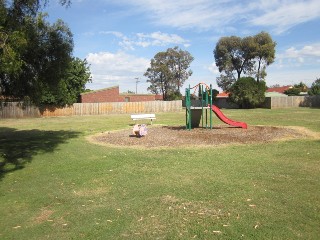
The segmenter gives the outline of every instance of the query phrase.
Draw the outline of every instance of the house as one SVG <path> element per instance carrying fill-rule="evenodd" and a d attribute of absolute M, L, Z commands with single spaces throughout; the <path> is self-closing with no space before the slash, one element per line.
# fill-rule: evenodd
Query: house
<path fill-rule="evenodd" d="M 83 103 L 88 103 L 109 102 L 135 102 L 150 101 L 163 100 L 162 95 L 150 94 L 137 94 L 123 93 L 119 93 L 119 86 L 115 86 L 107 88 L 83 93 L 80 96 L 80 102 Z"/>

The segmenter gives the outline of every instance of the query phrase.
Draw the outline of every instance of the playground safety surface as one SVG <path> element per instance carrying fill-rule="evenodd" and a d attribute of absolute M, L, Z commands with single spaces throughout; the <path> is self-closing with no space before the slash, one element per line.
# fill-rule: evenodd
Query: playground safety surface
<path fill-rule="evenodd" d="M 303 128 L 275 127 L 267 126 L 251 126 L 246 129 L 223 126 L 217 126 L 213 129 L 199 128 L 195 128 L 189 131 L 185 129 L 185 126 L 148 126 L 148 132 L 146 136 L 138 137 L 132 134 L 132 129 L 121 130 L 117 131 L 107 132 L 97 135 L 91 137 L 91 141 L 100 144 L 112 145 L 128 147 L 129 146 L 139 146 L 148 148 L 161 147 L 165 147 L 202 146 L 214 146 L 234 144 L 242 144 L 265 143 L 280 140 L 285 140 L 301 138 L 312 137 L 310 131 Z"/>

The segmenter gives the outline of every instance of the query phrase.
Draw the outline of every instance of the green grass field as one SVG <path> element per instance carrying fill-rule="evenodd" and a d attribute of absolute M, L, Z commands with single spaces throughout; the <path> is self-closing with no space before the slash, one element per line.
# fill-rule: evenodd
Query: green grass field
<path fill-rule="evenodd" d="M 260 144 L 200 148 L 140 149 L 99 146 L 88 142 L 85 137 L 96 133 L 119 129 L 126 129 L 130 132 L 132 122 L 129 115 L 107 115 L 101 116 L 43 118 L 35 119 L 0 119 L 0 239 L 320 239 L 320 139 L 306 139 Z M 272 110 L 263 109 L 243 110 L 222 110 L 231 119 L 244 121 L 251 125 L 300 126 L 320 134 L 320 109 L 300 108 Z M 155 124 L 184 125 L 184 111 L 176 113 L 158 113 Z M 214 124 L 222 124 L 215 117 Z"/>

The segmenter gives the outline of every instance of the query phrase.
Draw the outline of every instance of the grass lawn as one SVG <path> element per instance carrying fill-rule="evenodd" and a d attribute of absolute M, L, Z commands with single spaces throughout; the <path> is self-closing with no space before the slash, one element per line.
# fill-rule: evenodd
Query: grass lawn
<path fill-rule="evenodd" d="M 129 115 L 107 115 L 101 116 L 43 118 L 33 119 L 0 119 L 0 239 L 320 239 L 320 139 L 303 139 L 264 144 L 236 145 L 202 148 L 138 149 L 101 146 L 87 142 L 86 137 L 96 133 L 127 128 L 129 136 L 132 122 Z M 300 108 L 274 110 L 261 109 L 245 110 L 222 110 L 227 117 L 254 125 L 300 126 L 320 134 L 320 109 Z M 183 111 L 176 113 L 159 113 L 154 124 L 184 125 L 185 116 Z M 218 119 L 214 117 L 214 124 L 221 124 Z"/>

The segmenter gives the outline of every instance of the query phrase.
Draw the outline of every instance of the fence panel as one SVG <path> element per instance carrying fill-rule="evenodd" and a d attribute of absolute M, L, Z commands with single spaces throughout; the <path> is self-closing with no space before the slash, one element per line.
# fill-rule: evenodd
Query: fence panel
<path fill-rule="evenodd" d="M 24 103 L 18 102 L 6 102 L 4 103 L 0 102 L 0 118 L 15 118 L 34 117 L 40 117 L 41 115 L 39 108 L 33 106 L 22 104 Z"/>
<path fill-rule="evenodd" d="M 103 103 L 76 103 L 71 106 L 62 108 L 48 107 L 43 108 L 39 109 L 38 107 L 28 105 L 26 106 L 18 102 L 0 103 L 0 118 L 16 118 L 39 117 L 66 116 L 79 115 L 79 116 L 86 115 L 116 114 L 119 113 L 125 114 L 140 113 L 172 112 L 177 111 L 181 111 L 182 107 L 182 103 L 181 99 L 176 101 L 158 101 L 136 102 L 119 102 L 113 103 L 109 102 Z"/>
<path fill-rule="evenodd" d="M 310 107 L 319 108 L 320 106 L 320 96 L 289 96 L 285 97 L 267 97 L 265 101 L 265 107 L 270 109 L 277 108 L 281 108 L 300 107 Z"/>

